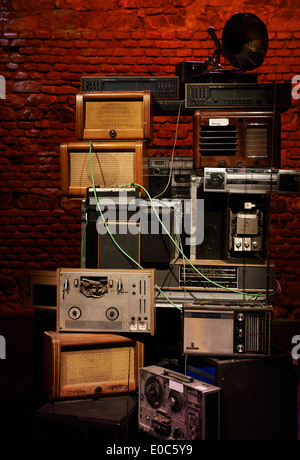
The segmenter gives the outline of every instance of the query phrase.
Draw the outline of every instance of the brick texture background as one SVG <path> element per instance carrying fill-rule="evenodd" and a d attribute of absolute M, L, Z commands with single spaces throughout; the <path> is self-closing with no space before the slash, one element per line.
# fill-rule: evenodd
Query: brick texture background
<path fill-rule="evenodd" d="M 270 36 L 270 44 L 266 60 L 259 69 L 261 82 L 287 82 L 300 73 L 300 11 L 294 0 L 275 0 L 263 2 L 256 0 L 234 0 L 225 4 L 219 0 L 201 1 L 193 0 L 113 0 L 109 2 L 100 0 L 3 0 L 0 10 L 0 74 L 6 78 L 6 99 L 0 100 L 0 258 L 0 313 L 22 313 L 22 275 L 25 270 L 38 269 L 55 269 L 59 266 L 78 267 L 80 259 L 80 202 L 62 196 L 60 190 L 60 170 L 59 147 L 62 142 L 75 140 L 75 97 L 80 88 L 80 77 L 84 74 L 174 75 L 174 64 L 184 60 L 205 60 L 214 50 L 214 44 L 205 30 L 213 24 L 220 39 L 225 22 L 236 12 L 253 12 L 265 22 Z M 298 292 L 300 272 L 300 198 L 277 196 L 273 200 L 271 255 L 277 266 L 276 276 L 282 287 L 282 294 L 272 299 L 282 316 L 295 316 L 299 312 L 300 302 Z M 282 168 L 300 168 L 300 102 L 294 99 L 292 108 L 282 116 Z M 173 145 L 176 117 L 161 118 L 155 117 L 155 145 Z M 192 126 L 190 117 L 182 117 L 179 128 L 178 145 L 192 145 Z"/>

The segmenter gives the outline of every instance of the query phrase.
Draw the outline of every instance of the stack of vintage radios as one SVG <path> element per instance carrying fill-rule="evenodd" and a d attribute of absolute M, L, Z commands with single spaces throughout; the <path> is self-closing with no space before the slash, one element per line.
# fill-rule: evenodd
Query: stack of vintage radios
<path fill-rule="evenodd" d="M 181 356 L 193 363 L 197 357 L 270 358 L 272 354 L 272 327 L 273 309 L 269 302 L 269 295 L 276 292 L 275 267 L 268 259 L 268 231 L 271 193 L 300 193 L 299 171 L 280 170 L 280 150 L 281 112 L 290 108 L 291 88 L 289 84 L 258 84 L 256 74 L 231 70 L 208 70 L 205 63 L 188 63 L 179 64 L 177 77 L 118 77 L 105 80 L 116 89 L 81 91 L 76 97 L 77 135 L 79 141 L 61 144 L 61 189 L 67 197 L 82 200 L 82 253 L 81 268 L 59 268 L 53 281 L 53 273 L 39 273 L 31 274 L 29 290 L 25 290 L 25 302 L 34 305 L 34 288 L 51 283 L 57 290 L 57 297 L 53 302 L 57 320 L 56 332 L 44 332 L 44 385 L 47 396 L 52 400 L 109 397 L 139 391 L 139 429 L 162 439 L 220 439 L 220 388 L 155 365 L 144 367 L 145 337 L 152 339 L 156 332 L 156 308 L 180 306 L 181 314 L 180 336 Z M 173 203 L 168 210 L 174 220 L 169 230 L 173 237 L 177 219 L 188 219 L 191 228 L 196 227 L 196 235 L 203 223 L 204 241 L 190 243 L 181 254 L 167 235 L 140 235 L 140 230 L 129 232 L 128 200 L 143 196 L 151 175 L 146 143 L 152 140 L 154 98 L 163 115 L 166 105 L 175 116 L 182 104 L 180 98 L 181 83 L 184 88 L 186 113 L 194 116 L 192 166 L 181 166 L 172 171 L 166 158 L 153 159 L 158 180 L 173 172 L 170 198 Z M 252 14 L 237 14 L 225 25 L 226 33 L 242 29 L 245 44 L 239 57 L 260 66 L 266 52 L 267 34 L 264 24 Z M 98 198 L 106 198 L 118 211 L 106 223 L 115 227 L 115 241 L 98 230 L 105 225 L 97 208 Z M 167 101 L 156 95 L 155 84 L 175 89 Z M 120 89 L 142 81 L 150 90 L 129 91 Z M 254 28 L 259 36 L 257 54 L 248 44 Z M 185 216 L 182 209 L 184 198 L 191 200 L 189 210 Z M 204 222 L 198 207 L 200 200 L 204 200 Z M 120 190 L 126 190 L 127 195 L 118 201 Z M 84 77 L 94 82 L 98 77 Z M 151 213 L 151 206 L 145 212 L 148 217 Z M 220 55 L 219 44 L 215 54 Z M 122 206 L 127 210 L 124 217 Z"/>
<path fill-rule="evenodd" d="M 58 297 L 57 302 L 57 332 L 45 332 L 44 349 L 44 390 L 51 400 L 126 394 L 137 390 L 139 369 L 144 366 L 144 346 L 142 342 L 121 334 L 134 332 L 154 334 L 155 328 L 155 269 L 146 270 L 130 269 L 126 270 L 110 269 L 108 260 L 105 269 L 58 269 L 57 274 Z M 81 92 L 76 95 L 76 124 L 78 141 L 61 144 L 61 188 L 63 193 L 70 198 L 85 198 L 89 188 L 98 192 L 104 191 L 108 194 L 118 186 L 123 184 L 128 189 L 134 184 L 138 184 L 147 189 L 148 169 L 147 143 L 152 137 L 153 126 L 152 95 L 150 91 Z M 98 251 L 97 241 L 93 251 Z"/>

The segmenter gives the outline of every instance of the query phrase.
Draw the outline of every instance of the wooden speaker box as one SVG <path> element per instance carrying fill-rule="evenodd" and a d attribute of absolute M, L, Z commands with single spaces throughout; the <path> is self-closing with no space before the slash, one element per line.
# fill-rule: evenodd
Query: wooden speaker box
<path fill-rule="evenodd" d="M 144 141 L 126 142 L 114 142 L 92 142 L 91 157 L 95 187 L 115 187 L 120 185 L 136 183 L 148 189 L 148 161 L 146 145 Z M 86 189 L 93 186 L 90 164 L 90 142 L 82 142 L 76 142 L 64 143 L 60 145 L 61 179 L 61 190 L 64 195 L 72 197 L 86 197 Z"/>
<path fill-rule="evenodd" d="M 50 400 L 61 400 L 104 396 L 122 394 L 136 391 L 138 387 L 138 373 L 144 362 L 144 345 L 140 342 L 122 336 L 111 334 L 80 334 L 49 332 L 44 332 L 44 391 Z"/>
<path fill-rule="evenodd" d="M 139 91 L 125 92 L 121 91 L 113 92 L 81 92 L 76 95 L 76 116 L 77 138 L 84 140 L 151 140 L 153 135 L 152 93 L 149 91 Z"/>

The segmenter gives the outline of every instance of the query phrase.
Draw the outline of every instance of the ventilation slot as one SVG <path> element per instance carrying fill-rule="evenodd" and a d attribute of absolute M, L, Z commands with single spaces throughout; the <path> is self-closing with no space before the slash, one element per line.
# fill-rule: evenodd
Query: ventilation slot
<path fill-rule="evenodd" d="M 237 130 L 235 126 L 201 126 L 200 135 L 200 151 L 202 156 L 235 156 L 237 152 Z"/>

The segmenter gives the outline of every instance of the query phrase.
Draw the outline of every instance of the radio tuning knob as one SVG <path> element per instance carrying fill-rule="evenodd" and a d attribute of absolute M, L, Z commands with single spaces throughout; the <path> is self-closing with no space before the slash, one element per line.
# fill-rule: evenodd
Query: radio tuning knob
<path fill-rule="evenodd" d="M 102 387 L 99 386 L 95 388 L 94 393 L 94 397 L 97 399 L 101 396 L 102 392 Z"/>
<path fill-rule="evenodd" d="M 243 320 L 244 322 L 244 314 L 243 313 L 239 313 L 237 316 L 238 321 L 242 322 Z"/>
<path fill-rule="evenodd" d="M 111 138 L 115 138 L 117 133 L 116 132 L 115 130 L 111 130 L 109 133 L 109 134 Z"/>
<path fill-rule="evenodd" d="M 237 348 L 237 352 L 239 353 L 243 353 L 244 351 L 244 346 L 242 345 L 238 345 Z"/>
<path fill-rule="evenodd" d="M 70 318 L 73 320 L 78 320 L 81 316 L 81 311 L 79 307 L 75 306 L 71 307 L 68 313 Z"/>

